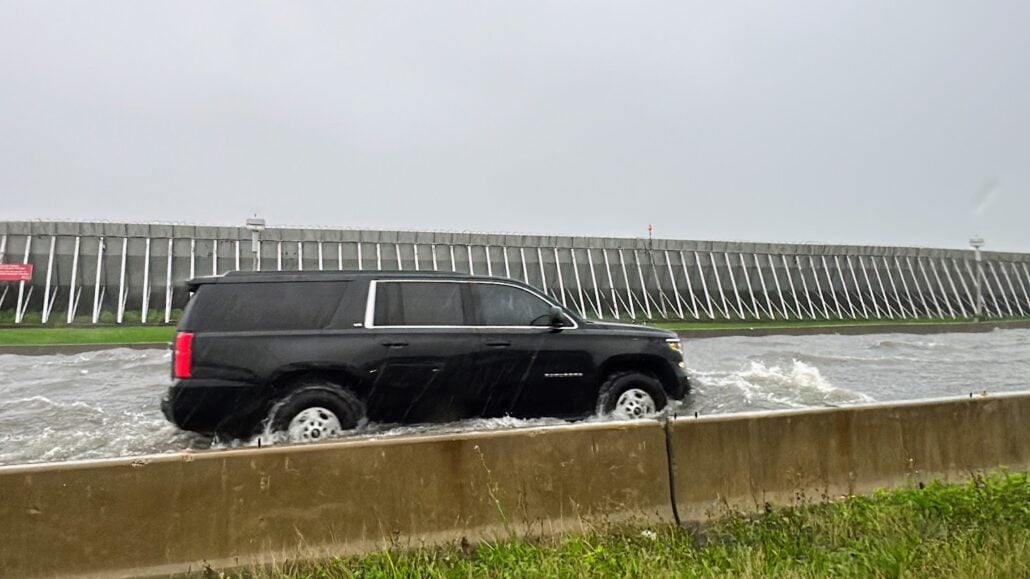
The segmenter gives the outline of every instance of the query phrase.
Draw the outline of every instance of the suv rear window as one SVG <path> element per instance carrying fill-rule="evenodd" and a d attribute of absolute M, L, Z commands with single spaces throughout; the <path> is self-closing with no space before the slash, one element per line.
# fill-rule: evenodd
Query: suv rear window
<path fill-rule="evenodd" d="M 461 284 L 452 282 L 389 282 L 379 281 L 376 285 L 374 324 L 378 326 L 458 326 L 466 324 L 462 297 Z"/>
<path fill-rule="evenodd" d="M 183 321 L 183 326 L 198 331 L 253 331 L 316 330 L 328 327 L 335 314 L 348 287 L 348 282 L 335 281 L 331 282 L 274 282 L 252 283 L 219 283 L 200 286 L 190 303 L 189 310 Z"/>

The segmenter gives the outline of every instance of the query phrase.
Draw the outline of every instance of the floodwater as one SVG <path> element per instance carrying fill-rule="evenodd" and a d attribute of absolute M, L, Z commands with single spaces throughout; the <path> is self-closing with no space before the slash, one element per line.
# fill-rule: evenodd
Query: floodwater
<path fill-rule="evenodd" d="M 907 335 L 903 334 L 739 337 L 684 340 L 685 351 L 695 393 L 670 410 L 680 415 L 698 413 L 704 415 L 791 408 L 838 406 L 873 402 L 1027 390 L 1030 373 L 1030 330 L 999 330 L 984 334 Z M 216 441 L 176 430 L 160 413 L 159 400 L 170 383 L 168 351 L 118 349 L 77 354 L 38 356 L 0 355 L 0 464 L 10 464 L 102 458 L 182 451 L 189 448 L 229 447 L 254 444 L 258 441 Z M 351 435 L 376 438 L 415 433 L 498 429 L 564 423 L 555 419 L 523 420 L 505 418 L 470 420 L 443 425 L 402 426 L 371 424 Z"/>

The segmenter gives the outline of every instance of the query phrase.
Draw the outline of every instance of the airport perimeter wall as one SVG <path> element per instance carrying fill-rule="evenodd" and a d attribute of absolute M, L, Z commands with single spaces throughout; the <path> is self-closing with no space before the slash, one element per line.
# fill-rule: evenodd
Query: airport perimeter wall
<path fill-rule="evenodd" d="M 621 423 L 601 423 L 462 434 L 178 454 L 92 462 L 0 467 L 0 569 L 9 577 L 69 575 L 138 576 L 247 566 L 444 542 L 553 534 L 626 521 L 645 524 L 708 520 L 729 506 L 751 512 L 770 504 L 788 505 L 935 479 L 960 480 L 977 471 L 1005 466 L 1017 472 L 1030 469 L 1030 392 L 1004 395 L 857 407 Z"/>
<path fill-rule="evenodd" d="M 0 263 L 26 263 L 34 266 L 34 279 L 27 283 L 0 283 L 0 320 L 82 322 L 166 322 L 187 302 L 186 279 L 236 270 L 440 270 L 506 277 L 530 283 L 585 317 L 605 319 L 673 319 L 692 320 L 972 318 L 979 300 L 984 318 L 1030 316 L 1030 254 L 986 252 L 978 263 L 972 251 L 921 248 L 632 239 L 433 232 L 268 228 L 254 248 L 247 228 L 157 224 L 50 222 L 0 222 Z"/>

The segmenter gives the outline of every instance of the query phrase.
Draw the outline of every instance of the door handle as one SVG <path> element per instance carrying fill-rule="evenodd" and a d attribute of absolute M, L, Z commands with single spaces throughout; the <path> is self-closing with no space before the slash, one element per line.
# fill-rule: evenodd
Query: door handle
<path fill-rule="evenodd" d="M 381 341 L 380 343 L 384 346 L 391 348 L 399 348 L 406 347 L 409 343 L 402 341 Z"/>
<path fill-rule="evenodd" d="M 506 340 L 488 340 L 484 343 L 490 347 L 507 347 L 511 346 L 511 342 Z"/>

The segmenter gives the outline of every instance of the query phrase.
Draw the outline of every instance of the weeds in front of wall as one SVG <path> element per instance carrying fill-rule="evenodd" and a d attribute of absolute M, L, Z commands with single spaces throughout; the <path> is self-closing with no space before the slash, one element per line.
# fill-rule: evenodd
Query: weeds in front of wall
<path fill-rule="evenodd" d="M 766 506 L 754 514 L 727 508 L 706 523 L 694 526 L 611 524 L 604 526 L 583 526 L 585 531 L 563 536 L 513 537 L 471 545 L 466 541 L 407 550 L 390 549 L 363 556 L 333 558 L 313 563 L 284 563 L 271 568 L 256 569 L 243 575 L 306 577 L 628 576 L 747 577 L 781 576 L 816 577 L 831 575 L 883 577 L 1030 576 L 1030 476 L 1000 472 L 987 475 L 974 473 L 969 483 L 960 484 L 931 483 L 875 492 L 872 496 L 844 496 L 827 503 L 804 502 L 794 507 Z M 493 499 L 504 512 L 502 498 L 495 487 Z"/>

